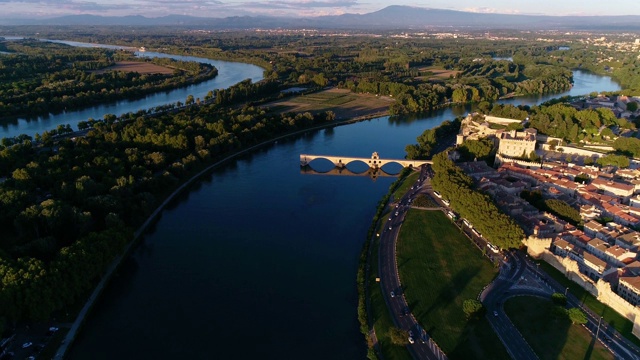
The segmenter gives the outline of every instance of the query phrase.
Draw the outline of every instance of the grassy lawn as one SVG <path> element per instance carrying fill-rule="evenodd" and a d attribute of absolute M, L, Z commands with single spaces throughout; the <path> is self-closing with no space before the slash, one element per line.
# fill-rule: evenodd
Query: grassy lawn
<path fill-rule="evenodd" d="M 317 93 L 309 94 L 291 99 L 292 102 L 302 103 L 309 104 L 317 104 L 340 105 L 354 100 L 357 98 L 355 95 L 340 93 L 321 92 Z"/>
<path fill-rule="evenodd" d="M 413 202 L 413 206 L 420 207 L 428 208 L 439 207 L 439 205 L 430 197 L 424 194 L 418 194 Z"/>
<path fill-rule="evenodd" d="M 592 335 L 580 325 L 573 325 L 567 316 L 554 315 L 553 311 L 554 305 L 551 301 L 534 297 L 518 297 L 508 300 L 505 304 L 505 309 L 509 317 L 536 353 L 543 360 L 568 359 L 590 359 L 595 360 L 614 359 L 613 355 L 599 342 L 595 342 Z"/>
<path fill-rule="evenodd" d="M 396 201 L 406 194 L 418 179 L 420 175 L 420 171 L 414 171 L 409 175 L 408 175 L 402 183 L 395 191 L 391 199 L 392 201 Z"/>
<path fill-rule="evenodd" d="M 491 282 L 498 272 L 459 231 L 441 211 L 410 210 L 401 229 L 400 239 L 397 246 L 399 270 L 406 298 L 413 313 L 421 324 L 451 359 L 510 359 L 505 349 L 486 321 L 471 323 L 467 321 L 462 310 L 462 302 L 467 299 L 475 299 L 484 286 Z"/>
<path fill-rule="evenodd" d="M 383 358 L 386 360 L 396 359 L 400 359 L 412 360 L 411 354 L 405 347 L 392 344 L 388 334 L 389 329 L 394 325 L 388 309 L 384 300 L 380 285 L 375 281 L 378 274 L 378 257 L 379 240 L 376 238 L 373 245 L 373 250 L 371 254 L 371 267 L 369 283 L 370 285 L 371 307 L 371 318 L 379 343 Z M 377 232 L 380 233 L 381 227 L 385 224 L 382 220 Z M 383 220 L 387 217 L 389 213 L 384 213 Z"/>
<path fill-rule="evenodd" d="M 565 277 L 562 273 L 549 264 L 544 261 L 540 261 L 540 268 L 561 284 L 569 288 L 569 292 L 580 300 L 593 312 L 602 316 L 605 321 L 619 332 L 625 337 L 640 347 L 640 340 L 632 334 L 633 323 L 621 315 L 611 308 L 597 300 L 594 296 L 574 282 Z"/>
<path fill-rule="evenodd" d="M 324 111 L 333 111 L 338 119 L 345 119 L 374 114 L 382 116 L 383 114 L 388 113 L 389 107 L 395 100 L 387 97 L 379 97 L 372 94 L 358 94 L 350 92 L 349 90 L 334 88 L 318 92 L 290 97 L 264 105 L 277 112 L 298 112 L 302 113 L 307 112 L 316 113 Z"/>

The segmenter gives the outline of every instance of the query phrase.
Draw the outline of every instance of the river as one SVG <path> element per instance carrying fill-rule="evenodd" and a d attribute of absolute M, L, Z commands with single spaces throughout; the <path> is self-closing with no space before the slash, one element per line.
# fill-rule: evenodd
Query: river
<path fill-rule="evenodd" d="M 387 191 L 394 178 L 379 178 L 374 181 L 365 176 L 326 176 L 301 174 L 298 155 L 302 153 L 368 157 L 375 151 L 385 158 L 403 158 L 405 144 L 414 143 L 421 132 L 469 111 L 465 106 L 441 110 L 427 116 L 399 118 L 383 117 L 345 126 L 315 131 L 270 145 L 218 168 L 175 201 L 147 233 L 109 285 L 93 310 L 69 354 L 69 359 L 166 359 L 170 358 L 209 359 L 362 359 L 366 357 L 366 347 L 357 322 L 357 296 L 355 280 L 359 253 L 378 201 Z M 584 82 L 583 92 L 615 90 L 606 76 L 581 80 L 585 73 L 576 73 L 576 84 Z M 311 164 L 317 169 L 329 169 L 328 163 L 317 160 Z M 240 65 L 237 81 L 248 77 Z M 135 110 L 129 108 L 110 112 L 119 113 Z M 226 73 L 221 68 L 219 76 L 234 76 Z"/>
<path fill-rule="evenodd" d="M 209 91 L 227 88 L 246 79 L 250 79 L 254 82 L 262 80 L 264 69 L 256 65 L 234 62 L 207 59 L 189 56 L 170 55 L 153 52 L 135 52 L 138 57 L 168 57 L 184 61 L 194 61 L 211 64 L 218 69 L 218 74 L 215 78 L 196 84 L 168 91 L 151 94 L 136 100 L 123 100 L 111 102 L 80 110 L 47 115 L 30 118 L 0 119 L 0 137 L 11 137 L 23 134 L 34 136 L 36 132 L 41 134 L 47 130 L 55 129 L 59 125 L 71 124 L 72 128 L 77 129 L 77 123 L 91 118 L 102 119 L 105 114 L 112 114 L 119 115 L 130 112 L 135 112 L 141 109 L 147 109 L 170 103 L 174 103 L 178 101 L 185 102 L 188 95 L 203 99 Z M 46 40 L 75 46 L 90 47 L 104 47 L 114 49 L 121 49 L 124 47 L 109 45 L 84 43 L 68 41 Z M 20 37 L 6 37 L 10 39 L 17 39 Z"/>

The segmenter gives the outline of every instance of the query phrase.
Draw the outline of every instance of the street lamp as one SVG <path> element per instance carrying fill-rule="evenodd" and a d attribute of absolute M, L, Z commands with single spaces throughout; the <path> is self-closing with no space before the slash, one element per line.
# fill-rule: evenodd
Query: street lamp
<path fill-rule="evenodd" d="M 599 320 L 596 334 L 596 342 L 598 339 L 599 331 L 601 322 L 603 318 L 602 315 Z"/>

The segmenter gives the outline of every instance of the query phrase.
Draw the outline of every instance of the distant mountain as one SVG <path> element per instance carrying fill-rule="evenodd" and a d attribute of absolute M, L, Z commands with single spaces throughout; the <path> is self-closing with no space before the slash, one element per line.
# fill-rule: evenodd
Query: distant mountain
<path fill-rule="evenodd" d="M 456 28 L 519 29 L 586 29 L 635 30 L 640 29 L 640 16 L 563 16 L 521 15 L 477 13 L 458 11 L 393 5 L 371 13 L 299 18 L 258 16 L 258 17 L 249 16 L 218 18 L 207 18 L 177 15 L 152 18 L 141 16 L 107 17 L 92 15 L 72 15 L 54 18 L 35 20 L 0 19 L 0 25 L 43 25 L 144 26 L 180 26 L 216 29 L 281 28 L 358 29 L 399 29 Z"/>
<path fill-rule="evenodd" d="M 565 29 L 614 28 L 625 29 L 640 28 L 640 16 L 554 16 L 477 13 L 448 10 L 393 5 L 375 12 L 364 14 L 348 14 L 337 16 L 329 16 L 320 18 L 328 24 L 339 27 L 360 28 L 393 28 L 397 29 L 408 28 L 448 27 L 456 27 L 506 29 Z"/>

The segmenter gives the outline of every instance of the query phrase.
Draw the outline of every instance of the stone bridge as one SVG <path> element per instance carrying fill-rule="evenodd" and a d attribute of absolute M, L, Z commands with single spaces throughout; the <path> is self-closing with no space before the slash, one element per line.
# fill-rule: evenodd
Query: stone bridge
<path fill-rule="evenodd" d="M 331 156 L 302 154 L 300 156 L 300 166 L 307 166 L 312 161 L 316 159 L 326 159 L 332 162 L 337 167 L 341 168 L 352 162 L 357 161 L 363 162 L 371 168 L 380 168 L 389 163 L 395 163 L 399 164 L 403 167 L 412 167 L 416 168 L 426 164 L 432 164 L 432 161 L 418 160 L 394 159 L 381 159 L 376 151 L 374 152 L 370 158 L 352 157 Z"/>

